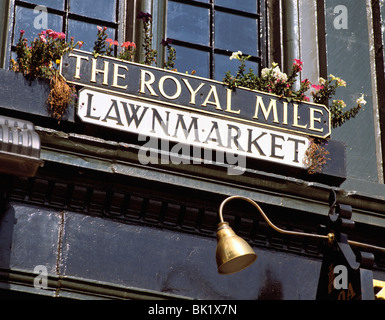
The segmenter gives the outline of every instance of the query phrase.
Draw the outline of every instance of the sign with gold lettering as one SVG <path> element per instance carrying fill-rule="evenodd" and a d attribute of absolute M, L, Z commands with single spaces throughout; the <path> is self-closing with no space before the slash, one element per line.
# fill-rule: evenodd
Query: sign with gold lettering
<path fill-rule="evenodd" d="M 232 90 L 222 83 L 211 80 L 125 61 L 109 57 L 100 56 L 96 59 L 91 53 L 75 50 L 70 54 L 64 56 L 61 65 L 61 73 L 69 83 L 123 95 L 128 98 L 140 99 L 144 101 L 153 102 L 189 112 L 193 112 L 208 116 L 213 116 L 224 120 L 241 122 L 246 125 L 262 127 L 269 129 L 315 137 L 326 138 L 331 135 L 330 112 L 325 106 L 309 103 L 290 102 L 277 96 L 261 92 L 239 88 Z"/>
<path fill-rule="evenodd" d="M 310 142 L 308 138 L 290 133 L 273 131 L 266 128 L 248 125 L 244 123 L 193 112 L 175 107 L 161 105 L 139 100 L 129 99 L 122 95 L 113 95 L 98 91 L 85 88 L 79 91 L 79 106 L 76 114 L 85 122 L 129 132 L 171 141 L 185 145 L 189 145 L 261 160 L 268 161 L 303 168 L 305 155 Z"/>

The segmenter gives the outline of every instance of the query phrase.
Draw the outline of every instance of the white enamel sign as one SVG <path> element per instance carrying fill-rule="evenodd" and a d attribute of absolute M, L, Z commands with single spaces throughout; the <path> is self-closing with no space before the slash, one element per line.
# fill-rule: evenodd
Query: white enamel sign
<path fill-rule="evenodd" d="M 138 134 L 142 136 L 146 136 L 218 151 L 292 166 L 301 168 L 305 168 L 304 162 L 305 154 L 310 142 L 306 137 L 249 125 L 241 122 L 231 121 L 175 108 L 139 101 L 88 89 L 82 89 L 79 94 L 78 116 L 85 122 L 114 129 Z"/>

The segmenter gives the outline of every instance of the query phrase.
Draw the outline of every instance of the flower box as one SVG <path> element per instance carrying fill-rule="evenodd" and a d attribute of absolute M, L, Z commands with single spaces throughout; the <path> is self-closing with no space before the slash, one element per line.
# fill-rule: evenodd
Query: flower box
<path fill-rule="evenodd" d="M 25 113 L 52 118 L 51 113 L 46 102 L 50 91 L 49 84 L 45 81 L 39 80 L 29 81 L 20 73 L 4 69 L 0 69 L 0 108 Z M 75 121 L 74 105 L 68 107 L 61 120 L 73 122 Z"/>

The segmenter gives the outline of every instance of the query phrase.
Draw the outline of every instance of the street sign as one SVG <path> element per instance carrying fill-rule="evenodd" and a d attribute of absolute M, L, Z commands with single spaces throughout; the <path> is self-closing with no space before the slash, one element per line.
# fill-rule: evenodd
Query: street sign
<path fill-rule="evenodd" d="M 305 155 L 310 142 L 306 137 L 249 125 L 242 122 L 219 117 L 210 116 L 196 112 L 191 112 L 178 108 L 131 99 L 114 94 L 109 94 L 85 88 L 80 90 L 77 115 L 85 122 L 114 129 L 138 134 L 179 143 L 174 149 L 183 148 L 184 144 L 242 156 L 303 168 Z"/>
<path fill-rule="evenodd" d="M 61 65 L 61 73 L 69 83 L 100 90 L 113 94 L 121 94 L 127 97 L 178 108 L 182 110 L 197 112 L 205 115 L 217 117 L 230 121 L 240 121 L 248 125 L 261 127 L 314 137 L 325 138 L 329 137 L 331 133 L 331 121 L 330 112 L 326 106 L 305 102 L 288 101 L 281 97 L 267 93 L 239 88 L 232 90 L 227 86 L 220 82 L 162 69 L 103 56 L 95 58 L 91 53 L 75 50 L 71 53 L 64 56 Z"/>

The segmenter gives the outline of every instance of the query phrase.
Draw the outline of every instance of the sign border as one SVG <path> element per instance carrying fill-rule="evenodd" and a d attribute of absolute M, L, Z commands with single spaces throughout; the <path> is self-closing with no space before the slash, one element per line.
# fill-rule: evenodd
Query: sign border
<path fill-rule="evenodd" d="M 216 113 L 170 102 L 154 99 L 147 97 L 104 88 L 103 87 L 95 86 L 81 82 L 69 80 L 64 77 L 62 73 L 62 64 L 61 62 L 59 70 L 61 76 L 65 79 L 67 83 L 73 84 L 79 86 L 93 89 L 97 91 L 101 91 L 125 96 L 139 100 L 144 100 L 152 103 L 165 105 L 200 113 L 207 114 L 219 118 L 225 118 L 233 120 L 258 127 L 261 126 L 280 131 L 295 133 L 301 135 L 301 136 L 314 137 L 325 139 L 330 138 L 332 129 L 331 126 L 331 111 L 324 105 L 311 102 L 299 102 L 319 107 L 326 111 L 329 115 L 328 132 L 323 135 L 311 134 L 300 131 L 272 125 L 264 123 L 259 123 L 241 118 L 227 115 L 220 115 Z M 182 76 L 214 83 L 218 85 L 225 85 L 224 83 L 217 80 L 210 79 L 168 70 L 153 66 L 144 65 L 136 62 L 132 62 L 108 56 L 99 56 L 103 58 L 134 65 L 137 67 L 153 69 L 159 71 L 172 75 L 176 74 Z M 237 87 L 236 89 L 260 94 L 270 96 L 275 98 L 287 100 L 286 98 L 283 98 L 273 94 L 261 91 L 241 87 Z M 93 56 L 90 52 L 75 49 L 74 52 L 77 52 L 88 55 Z"/>

